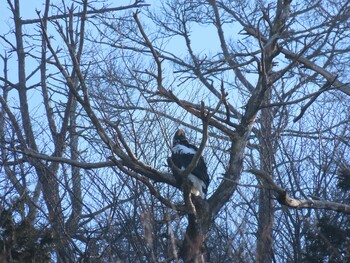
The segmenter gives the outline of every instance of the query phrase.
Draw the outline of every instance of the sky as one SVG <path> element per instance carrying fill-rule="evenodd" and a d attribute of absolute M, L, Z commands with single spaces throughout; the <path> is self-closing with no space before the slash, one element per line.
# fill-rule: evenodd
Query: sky
<path fill-rule="evenodd" d="M 5 37 L 5 38 L 10 41 L 14 43 L 15 39 L 13 35 L 8 33 L 14 28 L 12 17 L 12 13 L 6 0 L 0 0 L 0 24 L 3 26 L 0 26 L 0 35 Z M 28 19 L 34 19 L 38 18 L 37 10 L 41 11 L 43 12 L 45 5 L 45 0 L 37 0 L 33 1 L 27 0 L 19 0 L 20 4 L 21 11 L 21 16 L 23 20 Z M 9 73 L 12 80 L 14 76 L 12 71 L 17 72 L 17 66 L 15 61 L 11 60 L 11 64 L 9 66 Z M 3 41 L 0 41 L 0 53 L 3 57 L 5 54 L 4 48 L 8 49 L 8 45 L 4 46 Z M 24 33 L 28 33 L 30 34 L 35 33 L 32 31 L 28 31 L 28 28 L 33 28 L 33 24 L 29 26 L 23 26 Z M 122 0 L 118 0 L 118 5 L 126 5 L 133 1 Z M 1 59 L 0 64 L 0 69 L 2 72 L 3 66 L 3 62 Z M 69 1 L 65 1 L 69 6 Z M 54 2 L 61 2 L 59 1 L 51 1 Z"/>
<path fill-rule="evenodd" d="M 192 39 L 191 39 L 194 50 L 200 53 L 205 52 L 209 53 L 211 52 L 215 53 L 220 45 L 218 37 L 217 39 L 216 29 L 213 27 L 209 28 L 209 27 L 200 26 L 196 25 L 192 30 L 191 35 Z M 22 19 L 34 19 L 38 17 L 36 10 L 43 10 L 45 1 L 44 0 L 38 1 L 32 1 L 22 0 L 20 2 Z M 0 8 L 0 22 L 3 26 L 0 27 L 0 34 L 3 35 L 8 33 L 11 28 L 13 28 L 13 22 L 11 19 L 12 15 L 6 0 L 0 0 L 0 7 L 6 7 L 4 8 Z M 169 44 L 168 48 L 177 52 L 181 52 L 178 47 L 184 46 L 184 41 L 180 39 L 180 43 L 175 39 Z M 134 2 L 133 1 L 123 0 L 119 0 L 117 1 L 109 1 L 113 3 L 109 6 L 120 6 L 127 5 Z M 151 9 L 157 8 L 157 5 L 159 5 L 159 1 L 151 0 L 146 0 L 145 3 L 149 3 L 151 5 Z M 31 24 L 30 26 L 24 26 L 24 32 L 31 34 L 34 33 L 27 30 L 34 27 Z M 239 29 L 230 27 L 229 32 L 236 35 Z M 3 45 L 1 40 L 0 42 L 0 54 L 4 55 L 4 50 Z M 6 38 L 11 39 L 11 41 L 14 41 L 13 35 L 6 35 Z M 147 23 L 145 20 L 140 22 Z M 0 63 L 2 69 L 2 60 Z M 65 1 L 70 6 L 69 2 Z M 209 55 L 208 53 L 203 55 Z M 11 65 L 11 67 L 16 65 Z"/>
<path fill-rule="evenodd" d="M 217 50 L 220 46 L 219 40 L 217 36 L 216 28 L 214 26 L 208 27 L 198 25 L 192 26 L 191 39 L 191 43 L 195 52 L 204 56 L 210 56 L 217 53 Z M 14 43 L 15 41 L 13 34 L 8 34 L 13 28 L 12 14 L 8 5 L 7 0 L 0 0 L 0 6 L 6 8 L 0 8 L 0 23 L 5 26 L 0 26 L 0 34 L 6 37 L 9 41 Z M 41 10 L 42 15 L 45 1 L 34 1 L 20 0 L 21 12 L 22 19 L 34 19 L 38 18 L 37 10 Z M 172 39 L 167 45 L 167 50 L 168 50 L 180 56 L 185 56 L 186 53 L 184 40 L 177 37 Z M 12 52 L 11 54 L 7 53 L 11 58 L 8 64 L 8 78 L 13 83 L 18 83 L 18 67 L 16 54 Z M 29 93 L 29 99 L 31 100 L 33 109 L 39 109 L 41 104 L 41 94 L 34 91 Z M 37 68 L 38 62 L 27 56 L 26 65 L 26 69 L 27 75 Z M 109 1 L 112 3 L 109 7 L 123 6 L 135 2 L 128 0 L 119 0 L 117 1 Z M 23 29 L 25 34 L 30 34 L 37 33 L 36 30 L 37 26 L 32 25 L 25 25 Z M 38 72 L 34 77 L 29 80 L 27 84 L 28 86 L 36 84 L 40 82 L 39 76 Z M 155 0 L 146 0 L 145 3 L 149 3 L 151 5 L 150 9 L 155 9 L 160 2 Z M 8 45 L 4 46 L 2 41 L 0 41 L 0 53 L 3 57 L 5 54 L 5 48 L 8 49 Z M 227 31 L 231 34 L 238 34 L 238 29 L 230 27 Z M 148 27 L 147 20 L 145 16 L 140 15 L 140 21 Z M 3 76 L 3 61 L 0 59 L 0 76 Z M 13 93 L 12 103 L 17 104 L 17 95 Z M 70 6 L 70 1 L 65 1 L 66 5 Z M 52 2 L 62 3 L 60 1 L 52 0 Z M 30 46 L 30 43 L 26 43 L 25 46 Z M 55 39 L 61 41 L 59 36 Z M 50 35 L 54 34 L 51 30 Z"/>

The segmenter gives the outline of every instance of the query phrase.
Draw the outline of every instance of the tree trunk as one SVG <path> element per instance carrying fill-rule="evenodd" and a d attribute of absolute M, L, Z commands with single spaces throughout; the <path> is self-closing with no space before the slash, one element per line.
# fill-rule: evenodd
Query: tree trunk
<path fill-rule="evenodd" d="M 262 181 L 259 197 L 258 226 L 256 256 L 255 262 L 260 263 L 267 263 L 272 262 L 273 255 L 272 251 L 273 239 L 273 232 L 274 214 L 272 194 L 271 190 Z M 261 127 L 259 139 L 260 143 L 260 168 L 272 176 L 273 158 L 272 133 L 272 111 L 269 107 L 261 110 Z M 270 103 L 271 97 L 271 90 L 266 90 L 264 98 L 264 104 Z"/>
<path fill-rule="evenodd" d="M 207 254 L 204 247 L 204 243 L 208 233 L 211 220 L 209 210 L 209 205 L 207 201 L 200 198 L 193 197 L 193 202 L 196 210 L 196 214 L 188 214 L 188 224 L 186 232 L 182 246 L 180 250 L 180 255 L 185 263 L 205 263 L 206 261 Z"/>
<path fill-rule="evenodd" d="M 273 202 L 271 198 L 271 191 L 267 189 L 261 189 L 259 197 L 258 225 L 257 238 L 257 242 L 256 255 L 255 262 L 260 263 L 268 263 L 272 262 L 273 256 L 272 250 L 273 238 L 273 225 L 274 221 L 273 206 Z"/>

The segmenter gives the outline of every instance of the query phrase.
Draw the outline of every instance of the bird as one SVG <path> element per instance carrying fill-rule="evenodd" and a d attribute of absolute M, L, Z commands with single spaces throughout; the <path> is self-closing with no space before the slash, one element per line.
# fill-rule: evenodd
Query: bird
<path fill-rule="evenodd" d="M 199 148 L 189 143 L 186 137 L 184 130 L 180 129 L 176 131 L 176 132 L 173 138 L 173 144 L 171 150 L 171 159 L 174 165 L 179 169 L 183 171 L 188 167 Z M 202 197 L 200 198 L 205 199 L 210 181 L 209 176 L 207 170 L 207 166 L 203 157 L 201 155 L 197 164 L 188 176 L 188 179 L 192 182 L 191 191 L 192 195 Z M 175 177 L 177 183 L 180 188 L 183 182 L 183 178 L 173 169 L 173 173 Z"/>

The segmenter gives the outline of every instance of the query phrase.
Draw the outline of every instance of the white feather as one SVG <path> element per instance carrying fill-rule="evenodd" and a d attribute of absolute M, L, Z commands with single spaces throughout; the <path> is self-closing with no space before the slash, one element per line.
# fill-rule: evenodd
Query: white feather
<path fill-rule="evenodd" d="M 194 175 L 193 174 L 189 174 L 188 179 L 193 183 L 193 187 L 191 189 L 191 193 L 195 195 L 195 196 L 199 196 L 203 199 L 205 199 L 205 194 L 202 189 L 205 188 L 206 188 L 206 186 L 204 182 Z"/>
<path fill-rule="evenodd" d="M 194 175 L 193 174 L 189 174 L 188 178 L 192 183 L 193 184 L 191 188 L 191 193 L 196 196 L 200 196 L 203 199 L 207 198 L 206 197 L 205 193 L 203 191 L 203 187 L 205 190 L 206 186 L 205 183 L 200 179 Z M 186 170 L 184 169 L 186 168 L 182 166 L 180 169 L 182 171 Z"/>
<path fill-rule="evenodd" d="M 195 149 L 188 147 L 185 146 L 180 144 L 175 145 L 172 149 L 172 152 L 175 154 L 194 154 L 196 153 Z"/>

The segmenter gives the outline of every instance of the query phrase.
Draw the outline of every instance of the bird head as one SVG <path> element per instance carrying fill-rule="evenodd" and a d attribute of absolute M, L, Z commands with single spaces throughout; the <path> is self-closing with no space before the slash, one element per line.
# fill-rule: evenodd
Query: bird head
<path fill-rule="evenodd" d="M 179 143 L 187 143 L 187 141 L 184 130 L 180 129 L 178 130 L 177 130 L 173 138 L 173 145 L 175 145 Z"/>

